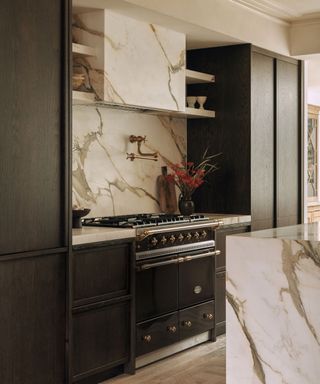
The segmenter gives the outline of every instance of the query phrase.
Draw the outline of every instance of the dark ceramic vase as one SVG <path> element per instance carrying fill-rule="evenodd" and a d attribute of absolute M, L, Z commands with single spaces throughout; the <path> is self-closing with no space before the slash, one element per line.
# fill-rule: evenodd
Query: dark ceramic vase
<path fill-rule="evenodd" d="M 181 196 L 180 195 L 179 204 L 179 210 L 182 215 L 187 216 L 188 216 L 194 213 L 195 209 L 195 207 L 194 202 L 190 199 L 186 199 Z"/>

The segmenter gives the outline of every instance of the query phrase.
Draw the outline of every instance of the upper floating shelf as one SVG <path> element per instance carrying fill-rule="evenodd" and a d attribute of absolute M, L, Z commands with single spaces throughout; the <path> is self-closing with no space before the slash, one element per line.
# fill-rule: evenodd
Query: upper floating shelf
<path fill-rule="evenodd" d="M 93 93 L 85 92 L 73 91 L 73 105 L 86 105 L 88 106 L 93 105 L 97 107 L 106 108 L 110 108 L 129 111 L 148 114 L 152 115 L 163 116 L 167 116 L 177 118 L 215 118 L 215 111 L 202 109 L 190 108 L 186 107 L 185 111 L 174 111 L 158 109 L 146 108 L 141 107 L 133 105 L 126 105 L 114 103 L 107 102 L 95 101 L 95 96 Z"/>
<path fill-rule="evenodd" d="M 74 54 L 86 56 L 96 56 L 96 49 L 85 45 L 76 43 L 72 43 L 72 51 Z"/>
<path fill-rule="evenodd" d="M 210 83 L 214 83 L 215 81 L 215 76 L 211 74 L 204 73 L 192 70 L 186 69 L 186 84 L 191 84 Z"/>

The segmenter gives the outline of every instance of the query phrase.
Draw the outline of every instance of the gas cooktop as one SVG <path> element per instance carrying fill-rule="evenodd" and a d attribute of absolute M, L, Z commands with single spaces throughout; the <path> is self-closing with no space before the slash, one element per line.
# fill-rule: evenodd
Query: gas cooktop
<path fill-rule="evenodd" d="M 135 228 L 157 226 L 174 225 L 172 224 L 188 223 L 199 222 L 209 220 L 209 218 L 203 215 L 196 215 L 186 216 L 175 214 L 156 214 L 153 213 L 149 214 L 137 214 L 118 216 L 103 217 L 91 218 L 86 218 L 82 220 L 82 225 L 87 226 L 115 227 L 126 228 Z"/>

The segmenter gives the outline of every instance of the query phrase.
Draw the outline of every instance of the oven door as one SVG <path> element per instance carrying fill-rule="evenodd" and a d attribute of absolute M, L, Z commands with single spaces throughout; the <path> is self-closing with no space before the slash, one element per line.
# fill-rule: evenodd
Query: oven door
<path fill-rule="evenodd" d="M 195 305 L 210 300 L 214 300 L 214 287 L 215 265 L 215 255 L 219 254 L 219 250 L 215 252 L 213 248 L 191 253 L 179 255 L 184 261 L 179 264 L 179 307 L 180 309 Z"/>
<path fill-rule="evenodd" d="M 165 257 L 159 257 L 145 261 L 137 262 L 136 285 L 136 318 L 137 322 L 143 321 L 176 311 L 178 308 L 178 255 L 172 255 Z"/>

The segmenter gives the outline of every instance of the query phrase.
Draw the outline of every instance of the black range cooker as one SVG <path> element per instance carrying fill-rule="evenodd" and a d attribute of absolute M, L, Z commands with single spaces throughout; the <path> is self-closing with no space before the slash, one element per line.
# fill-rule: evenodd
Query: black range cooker
<path fill-rule="evenodd" d="M 116 227 L 123 228 L 136 228 L 136 307 L 137 333 L 136 348 L 137 356 L 153 351 L 157 349 L 194 336 L 209 330 L 213 341 L 214 339 L 214 296 L 215 256 L 220 253 L 215 247 L 214 231 L 222 222 L 210 220 L 202 215 L 183 216 L 179 215 L 153 214 L 140 214 L 136 215 L 106 217 L 83 220 L 83 225 Z"/>

